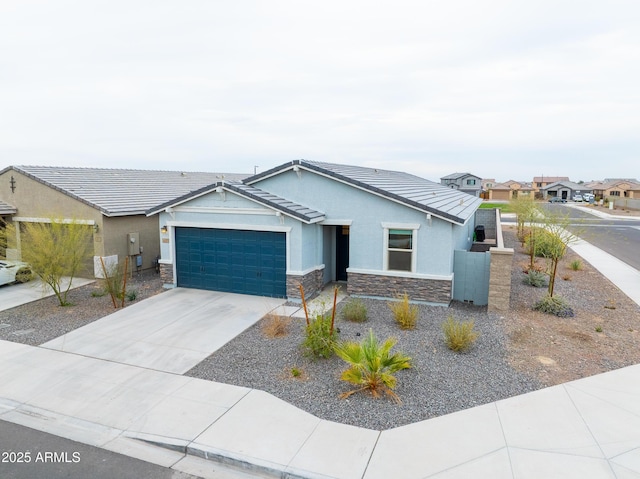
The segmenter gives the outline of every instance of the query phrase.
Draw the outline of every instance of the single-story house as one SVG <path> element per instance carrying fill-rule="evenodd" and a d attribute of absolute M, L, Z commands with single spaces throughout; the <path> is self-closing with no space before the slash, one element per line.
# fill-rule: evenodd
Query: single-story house
<path fill-rule="evenodd" d="M 603 182 L 590 184 L 590 186 L 593 190 L 594 194 L 600 198 L 607 198 L 615 200 L 619 198 L 637 199 L 640 198 L 640 183 L 631 179 L 610 179 Z"/>
<path fill-rule="evenodd" d="M 117 255 L 120 259 L 131 256 L 131 264 L 144 269 L 153 267 L 160 252 L 158 218 L 146 216 L 145 211 L 152 206 L 200 188 L 226 177 L 215 173 L 191 173 L 176 171 L 157 171 L 118 169 L 29 166 L 10 166 L 0 171 L 0 213 L 2 220 L 16 224 L 24 222 L 47 222 L 53 219 L 72 220 L 85 224 L 93 229 L 94 275 L 101 276 L 99 257 Z M 19 258 L 20 238 L 15 240 L 16 248 L 0 253 L 11 258 Z M 230 175 L 231 178 L 239 179 L 247 175 Z"/>
<path fill-rule="evenodd" d="M 524 182 L 519 182 L 512 180 L 507 181 L 503 183 L 496 182 L 495 180 L 483 180 L 483 198 L 488 200 L 497 201 L 510 201 L 517 198 L 533 195 L 533 188 L 528 184 Z"/>
<path fill-rule="evenodd" d="M 561 181 L 552 183 L 540 189 L 541 192 L 544 199 L 555 197 L 561 198 L 567 200 L 571 200 L 574 195 L 582 195 L 586 193 L 592 193 L 593 191 L 591 188 L 583 184 L 579 184 L 568 181 Z"/>
<path fill-rule="evenodd" d="M 341 281 L 346 283 L 347 291 L 353 295 L 388 298 L 407 291 L 414 300 L 448 305 L 452 298 L 454 250 L 469 250 L 473 241 L 475 213 L 481 202 L 478 198 L 407 173 L 355 166 L 300 160 L 295 160 L 240 181 L 222 180 L 147 210 L 149 216 L 158 215 L 161 234 L 161 273 L 167 285 L 300 299 L 299 285 L 303 285 L 306 295 L 313 295 L 327 283 Z"/>
<path fill-rule="evenodd" d="M 482 189 L 482 178 L 468 173 L 455 173 L 448 175 L 441 178 L 441 184 L 450 188 L 459 190 L 460 191 L 480 198 L 480 196 Z"/>

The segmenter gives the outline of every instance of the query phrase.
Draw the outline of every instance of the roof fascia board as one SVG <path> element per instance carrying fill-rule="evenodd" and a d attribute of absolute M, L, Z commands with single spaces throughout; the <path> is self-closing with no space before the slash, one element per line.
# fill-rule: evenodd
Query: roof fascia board
<path fill-rule="evenodd" d="M 312 219 L 306 219 L 303 215 L 297 216 L 285 210 L 270 202 L 256 196 L 248 194 L 242 190 L 224 182 L 217 182 L 216 184 L 207 186 L 202 190 L 195 194 L 190 194 L 183 197 L 178 200 L 160 206 L 148 211 L 145 215 L 150 216 L 165 211 L 169 208 L 174 208 L 192 200 L 206 195 L 221 187 L 224 190 L 242 197 L 253 202 L 269 208 L 275 211 L 278 211 L 285 215 L 308 224 L 316 223 L 323 220 L 325 216 Z"/>
<path fill-rule="evenodd" d="M 182 204 L 205 195 L 213 191 L 220 186 L 222 182 L 217 182 L 214 184 L 208 185 L 200 189 L 193 192 L 188 193 L 180 197 L 147 210 L 144 214 L 147 216 L 152 216 L 170 208 L 176 207 Z"/>

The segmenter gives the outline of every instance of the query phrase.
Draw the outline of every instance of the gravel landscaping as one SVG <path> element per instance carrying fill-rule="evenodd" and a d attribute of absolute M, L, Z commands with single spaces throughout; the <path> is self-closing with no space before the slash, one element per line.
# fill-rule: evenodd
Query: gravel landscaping
<path fill-rule="evenodd" d="M 564 297 L 575 310 L 574 318 L 559 318 L 531 310 L 533 304 L 546 293 L 546 288 L 536 288 L 522 283 L 528 259 L 510 228 L 506 228 L 505 242 L 516 250 L 512 267 L 511 311 L 503 315 L 487 314 L 486 308 L 454 302 L 450 308 L 421 305 L 416 330 L 401 330 L 394 321 L 386 301 L 365 300 L 369 319 L 363 323 L 352 323 L 338 318 L 339 338 L 346 340 L 361 340 L 372 329 L 380 340 L 393 336 L 399 340 L 395 348 L 412 358 L 412 368 L 398 372 L 396 393 L 403 403 L 398 404 L 388 397 L 376 399 L 362 391 L 342 400 L 340 394 L 352 389 L 352 385 L 338 379 L 347 364 L 338 358 L 311 360 L 304 356 L 299 347 L 303 338 L 304 320 L 293 320 L 287 336 L 273 339 L 265 337 L 258 322 L 186 374 L 190 376 L 264 390 L 323 419 L 379 430 L 387 429 L 422 420 L 640 362 L 640 307 L 622 293 L 587 262 L 583 261 L 579 270 L 573 271 L 568 265 L 579 256 L 569 251 L 561 263 L 556 284 L 556 293 Z M 69 298 L 73 306 L 60 308 L 54 296 L 0 312 L 0 339 L 38 345 L 114 312 L 109 296 L 96 296 L 102 289 L 98 282 L 71 291 Z M 458 320 L 474 320 L 480 337 L 467 353 L 454 353 L 445 346 L 440 326 L 450 313 Z M 137 291 L 136 302 L 164 291 L 159 276 L 150 270 L 132 278 L 127 289 Z M 295 368 L 300 374 L 296 377 L 291 373 Z"/>
<path fill-rule="evenodd" d="M 61 307 L 55 295 L 48 297 L 4 311 L 0 311 L 0 339 L 37 346 L 92 322 L 116 311 L 113 306 L 110 295 L 106 294 L 100 281 L 96 281 L 90 284 L 70 290 L 68 297 L 71 306 Z M 139 273 L 134 273 L 132 278 L 127 279 L 127 291 L 137 293 L 134 301 L 125 300 L 125 307 L 164 291 L 158 275 L 155 271 L 149 270 Z M 11 285 L 0 286 L 0 295 L 3 289 L 15 287 Z M 38 283 L 34 282 L 30 285 L 35 288 L 41 287 Z"/>
<path fill-rule="evenodd" d="M 376 398 L 361 391 L 345 399 L 340 399 L 338 395 L 351 389 L 351 385 L 338 378 L 347 363 L 336 357 L 313 360 L 306 358 L 299 349 L 303 336 L 305 320 L 295 320 L 287 337 L 270 339 L 264 336 L 258 323 L 194 368 L 187 375 L 266 391 L 323 419 L 374 429 L 387 429 L 415 422 L 531 391 L 541 387 L 537 381 L 513 369 L 507 361 L 506 340 L 499 318 L 486 313 L 486 309 L 457 303 L 450 308 L 422 305 L 416 330 L 401 330 L 394 321 L 386 301 L 366 299 L 369 320 L 361 324 L 340 319 L 336 321 L 340 339 L 360 341 L 372 329 L 378 338 L 396 337 L 398 342 L 395 348 L 412 358 L 413 368 L 396 373 L 398 384 L 395 391 L 403 403 L 397 404 L 388 397 Z M 474 320 L 480 336 L 473 347 L 466 353 L 454 353 L 445 346 L 440 326 L 450 313 L 458 320 Z M 296 378 L 291 374 L 294 367 L 303 373 Z"/>

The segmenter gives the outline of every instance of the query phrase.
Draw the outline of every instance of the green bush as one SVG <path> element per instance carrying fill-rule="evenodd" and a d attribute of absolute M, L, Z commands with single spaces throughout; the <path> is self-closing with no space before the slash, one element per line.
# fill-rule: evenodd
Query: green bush
<path fill-rule="evenodd" d="M 558 296 L 553 296 L 546 295 L 543 299 L 539 301 L 534 305 L 533 309 L 539 311 L 561 317 L 574 317 L 574 311 L 562 297 Z"/>
<path fill-rule="evenodd" d="M 407 293 L 397 296 L 397 301 L 390 302 L 388 305 L 392 312 L 395 320 L 399 325 L 401 329 L 409 330 L 415 328 L 417 321 L 419 310 L 417 306 L 409 304 L 409 297 Z"/>
<path fill-rule="evenodd" d="M 389 338 L 380 344 L 371 329 L 368 336 L 361 343 L 353 342 L 343 342 L 335 347 L 336 354 L 348 364 L 348 368 L 341 374 L 341 379 L 357 386 L 357 388 L 342 394 L 340 398 L 346 398 L 359 391 L 367 391 L 377 399 L 383 392 L 400 404 L 400 399 L 394 391 L 397 382 L 393 373 L 411 367 L 410 358 L 402 353 L 391 354 L 391 350 L 396 344 L 396 338 Z"/>
<path fill-rule="evenodd" d="M 452 315 L 449 315 L 447 320 L 442 323 L 442 328 L 446 344 L 447 344 L 448 348 L 456 352 L 460 352 L 468 350 L 473 345 L 479 334 L 474 329 L 474 321 L 466 321 L 462 322 L 454 319 Z"/>
<path fill-rule="evenodd" d="M 523 281 L 526 284 L 536 287 L 542 287 L 546 286 L 547 282 L 546 283 L 547 276 L 545 273 L 531 269 L 527 273 Z"/>
<path fill-rule="evenodd" d="M 367 309 L 363 301 L 356 298 L 352 298 L 345 304 L 340 313 L 342 318 L 349 321 L 358 322 L 362 322 L 366 321 L 367 317 Z"/>
<path fill-rule="evenodd" d="M 582 262 L 578 259 L 574 260 L 570 263 L 570 268 L 574 271 L 578 271 L 582 269 Z"/>
<path fill-rule="evenodd" d="M 137 298 L 137 296 L 138 294 L 136 290 L 129 290 L 128 292 L 127 290 L 126 296 L 127 300 L 131 301 L 135 301 Z"/>
<path fill-rule="evenodd" d="M 531 231 L 532 234 L 526 238 L 526 245 L 528 254 L 531 254 L 532 244 L 533 241 L 533 254 L 537 257 L 544 257 L 546 258 L 551 257 L 552 252 L 551 249 L 553 245 L 553 235 L 548 231 L 543 228 L 535 227 Z"/>
<path fill-rule="evenodd" d="M 315 319 L 311 319 L 305 329 L 305 338 L 302 344 L 303 352 L 308 356 L 314 358 L 328 358 L 333 355 L 335 345 L 337 338 L 336 330 L 332 330 L 332 323 L 331 316 L 327 315 L 318 314 Z"/>

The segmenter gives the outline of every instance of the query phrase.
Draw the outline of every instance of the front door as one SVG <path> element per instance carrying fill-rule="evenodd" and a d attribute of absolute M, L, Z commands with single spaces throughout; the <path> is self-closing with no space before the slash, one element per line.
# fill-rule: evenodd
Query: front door
<path fill-rule="evenodd" d="M 347 269 L 349 266 L 349 226 L 336 226 L 336 281 L 347 281 Z"/>

